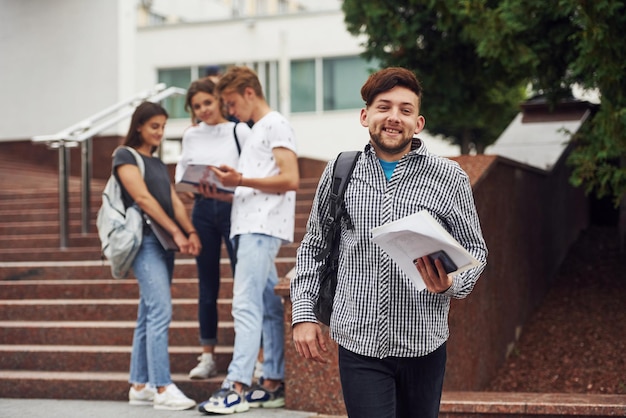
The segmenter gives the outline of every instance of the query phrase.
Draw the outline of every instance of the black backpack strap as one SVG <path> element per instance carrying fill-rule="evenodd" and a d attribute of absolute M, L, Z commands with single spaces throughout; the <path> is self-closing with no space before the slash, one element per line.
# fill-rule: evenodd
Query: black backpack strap
<path fill-rule="evenodd" d="M 235 122 L 234 128 L 233 132 L 236 145 L 238 150 L 238 153 L 240 156 L 241 152 L 241 148 L 236 131 L 238 124 L 238 122 Z"/>
<path fill-rule="evenodd" d="M 331 250 L 334 244 L 337 244 L 336 236 L 339 232 L 339 224 L 342 217 L 347 215 L 348 227 L 352 228 L 351 218 L 345 213 L 344 194 L 361 151 L 347 151 L 339 154 L 334 164 L 329 197 L 329 215 L 325 222 L 329 229 L 326 238 L 326 244 L 324 249 L 315 256 L 315 260 L 319 262 L 327 257 Z"/>

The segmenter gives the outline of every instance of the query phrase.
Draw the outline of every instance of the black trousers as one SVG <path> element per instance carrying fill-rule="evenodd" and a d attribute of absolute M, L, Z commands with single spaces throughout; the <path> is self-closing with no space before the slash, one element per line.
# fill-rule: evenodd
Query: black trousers
<path fill-rule="evenodd" d="M 358 355 L 339 346 L 339 368 L 344 400 L 349 418 L 438 418 L 446 361 L 446 343 L 427 356 L 406 358 L 392 357 L 381 359 Z"/>

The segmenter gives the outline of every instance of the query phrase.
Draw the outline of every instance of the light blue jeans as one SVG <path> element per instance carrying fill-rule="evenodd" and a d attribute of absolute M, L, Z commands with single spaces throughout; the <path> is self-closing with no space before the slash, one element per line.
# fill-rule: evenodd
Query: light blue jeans
<path fill-rule="evenodd" d="M 228 369 L 227 381 L 251 385 L 254 368 L 261 342 L 263 343 L 263 374 L 266 379 L 284 380 L 284 339 L 283 306 L 281 297 L 275 294 L 274 289 L 278 281 L 275 260 L 281 245 L 281 239 L 261 234 L 244 234 L 238 236 L 237 251 L 237 262 L 235 271 L 232 310 L 234 319 L 235 339 L 233 357 Z"/>
<path fill-rule="evenodd" d="M 136 327 L 134 332 L 131 358 L 129 383 L 134 384 L 150 383 L 154 386 L 165 386 L 171 383 L 168 347 L 168 331 L 172 316 L 172 307 L 170 286 L 172 278 L 174 263 L 174 252 L 164 250 L 152 232 L 144 232 L 142 244 L 133 264 L 133 271 L 138 281 L 140 293 Z"/>

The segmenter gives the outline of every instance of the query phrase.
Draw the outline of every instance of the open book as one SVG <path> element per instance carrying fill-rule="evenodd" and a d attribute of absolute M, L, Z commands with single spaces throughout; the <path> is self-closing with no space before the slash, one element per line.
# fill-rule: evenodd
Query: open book
<path fill-rule="evenodd" d="M 385 251 L 412 281 L 419 290 L 425 289 L 426 287 L 413 261 L 425 255 L 432 255 L 431 259 L 435 257 L 443 257 L 442 261 L 448 274 L 456 275 L 481 264 L 449 234 L 427 211 L 423 210 L 398 220 L 372 229 L 372 240 Z"/>
<path fill-rule="evenodd" d="M 215 174 L 210 167 L 216 167 L 211 165 L 189 164 L 187 167 L 180 181 L 175 184 L 175 190 L 178 192 L 188 192 L 197 193 L 198 191 L 197 187 L 202 181 L 215 186 L 219 192 L 234 193 L 234 188 L 229 188 L 224 186 Z"/>

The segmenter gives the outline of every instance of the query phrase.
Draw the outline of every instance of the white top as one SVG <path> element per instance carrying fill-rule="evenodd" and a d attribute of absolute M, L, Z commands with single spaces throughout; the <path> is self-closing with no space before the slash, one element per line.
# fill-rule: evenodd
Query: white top
<path fill-rule="evenodd" d="M 208 125 L 201 121 L 198 125 L 192 126 L 185 130 L 182 140 L 182 153 L 179 161 L 176 166 L 175 177 L 175 182 L 179 182 L 182 177 L 184 172 L 189 164 L 202 164 L 219 166 L 225 164 L 237 168 L 239 160 L 239 152 L 234 137 L 234 122 L 227 122 L 214 125 Z M 236 128 L 238 140 L 242 150 L 250 135 L 251 131 L 247 124 L 243 123 L 239 123 Z"/>
<path fill-rule="evenodd" d="M 295 191 L 289 191 L 285 193 L 265 193 L 253 188 L 239 186 L 235 192 L 231 217 L 231 238 L 237 235 L 251 233 L 259 233 L 279 238 L 286 242 L 293 242 L 295 215 Z M 286 118 L 276 111 L 272 111 L 255 123 L 252 128 L 252 133 L 242 150 L 238 168 L 245 178 L 261 178 L 276 175 L 280 172 L 272 152 L 274 148 L 281 147 L 296 152 L 295 133 Z"/>

